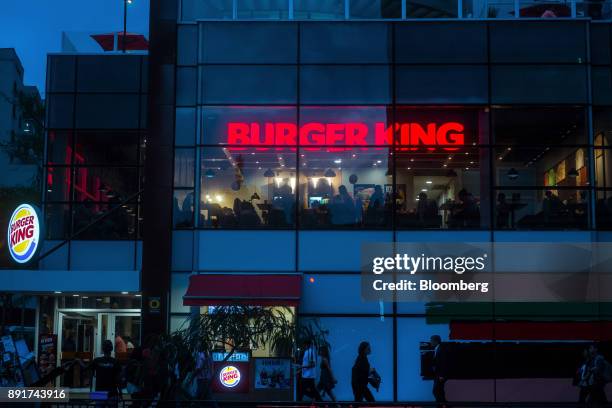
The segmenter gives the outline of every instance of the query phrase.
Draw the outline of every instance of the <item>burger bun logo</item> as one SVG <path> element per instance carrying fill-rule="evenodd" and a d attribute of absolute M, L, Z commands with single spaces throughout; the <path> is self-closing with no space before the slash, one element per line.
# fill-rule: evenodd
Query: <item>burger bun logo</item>
<path fill-rule="evenodd" d="M 226 366 L 220 371 L 219 378 L 222 385 L 229 388 L 232 388 L 238 385 L 241 379 L 241 375 L 239 370 L 233 366 Z"/>
<path fill-rule="evenodd" d="M 34 207 L 28 204 L 21 204 L 13 212 L 9 220 L 7 232 L 7 240 L 10 256 L 16 263 L 24 264 L 30 261 L 34 256 L 40 246 L 41 227 L 38 213 Z"/>

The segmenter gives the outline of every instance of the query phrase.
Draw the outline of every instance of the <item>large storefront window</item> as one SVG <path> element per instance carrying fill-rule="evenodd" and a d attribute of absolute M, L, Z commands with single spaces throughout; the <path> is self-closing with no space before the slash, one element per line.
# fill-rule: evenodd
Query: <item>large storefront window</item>
<path fill-rule="evenodd" d="M 590 161 L 593 149 L 587 137 L 586 108 L 570 106 L 520 107 L 344 106 L 208 106 L 202 108 L 200 149 L 177 148 L 175 155 L 175 228 L 225 228 L 374 229 L 587 229 L 590 225 L 589 217 L 592 188 Z M 607 143 L 604 130 L 595 140 L 595 177 L 599 203 L 606 200 Z M 192 176 L 199 176 L 199 191 L 193 187 Z M 197 155 L 200 165 L 197 175 L 192 163 Z"/>
<path fill-rule="evenodd" d="M 584 229 L 589 227 L 590 197 L 589 150 L 586 128 L 586 112 L 584 108 L 570 107 L 519 108 L 499 107 L 492 110 L 493 132 L 496 146 L 493 150 L 493 182 L 495 189 L 495 228 L 502 229 Z"/>
<path fill-rule="evenodd" d="M 608 230 L 612 229 L 612 147 L 610 137 L 610 130 L 612 130 L 612 110 L 609 108 L 595 108 L 593 112 L 594 132 L 594 173 L 596 192 L 596 199 L 595 210 L 598 229 L 603 229 Z"/>
<path fill-rule="evenodd" d="M 210 148 L 201 148 L 200 203 L 200 212 L 198 216 L 198 225 L 205 228 L 284 228 L 293 226 L 295 221 L 295 198 L 297 183 L 295 149 L 278 150 L 269 148 L 246 148 L 238 147 Z"/>
<path fill-rule="evenodd" d="M 304 229 L 319 228 L 351 228 L 360 227 L 389 228 L 391 224 L 393 186 L 392 156 L 389 148 L 374 147 L 357 149 L 349 147 L 345 148 L 327 148 L 311 151 L 306 148 L 300 149 L 300 216 L 300 227 Z"/>

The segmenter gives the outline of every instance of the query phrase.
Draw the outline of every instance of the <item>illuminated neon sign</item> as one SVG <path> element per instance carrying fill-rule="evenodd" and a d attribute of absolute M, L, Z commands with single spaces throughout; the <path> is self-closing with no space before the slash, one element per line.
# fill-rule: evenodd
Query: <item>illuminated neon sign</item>
<path fill-rule="evenodd" d="M 311 122 L 298 125 L 287 122 L 228 122 L 227 127 L 227 143 L 233 145 L 296 146 L 298 142 L 302 146 L 340 145 L 363 146 L 367 145 L 384 146 L 392 146 L 395 140 L 396 146 L 413 148 L 423 146 L 431 150 L 438 146 L 446 150 L 453 150 L 465 144 L 464 125 L 458 122 L 430 123 L 425 124 L 415 123 L 395 123 L 390 125 L 384 122 L 369 124 L 360 122 L 340 123 L 333 123 Z"/>
<path fill-rule="evenodd" d="M 219 379 L 222 385 L 229 388 L 233 388 L 237 386 L 240 382 L 241 378 L 241 374 L 239 370 L 235 367 L 230 365 L 231 366 L 226 366 L 222 368 L 219 375 Z"/>
<path fill-rule="evenodd" d="M 13 212 L 9 220 L 7 232 L 8 247 L 11 258 L 17 263 L 24 264 L 30 261 L 34 256 L 40 247 L 41 225 L 37 210 L 32 206 L 28 204 L 21 204 Z"/>

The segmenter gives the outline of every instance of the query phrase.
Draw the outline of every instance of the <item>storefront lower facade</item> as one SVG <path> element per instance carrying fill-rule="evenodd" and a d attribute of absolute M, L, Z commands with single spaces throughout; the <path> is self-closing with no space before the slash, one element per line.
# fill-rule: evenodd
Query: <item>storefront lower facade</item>
<path fill-rule="evenodd" d="M 300 322 L 316 321 L 329 333 L 338 399 L 352 399 L 350 376 L 359 341 L 372 343 L 371 363 L 384 379 L 376 400 L 432 400 L 431 381 L 423 379 L 421 346 L 435 333 L 458 348 L 462 367 L 447 384 L 448 399 L 477 401 L 576 400 L 570 380 L 576 351 L 592 340 L 606 340 L 606 307 L 601 304 L 518 304 L 480 305 L 363 302 L 360 294 L 360 250 L 366 243 L 541 242 L 596 242 L 609 240 L 607 207 L 609 170 L 607 141 L 610 117 L 610 25 L 583 20 L 493 21 L 190 21 L 179 16 L 176 41 L 172 242 L 168 328 L 175 331 L 191 313 L 204 313 L 215 303 L 244 298 L 241 282 L 254 280 L 250 303 L 259 304 L 266 288 L 292 276 L 302 282 L 296 311 Z M 559 351 L 543 369 L 528 362 L 531 355 L 549 356 L 552 349 Z M 485 355 L 500 362 L 494 371 L 480 356 Z M 214 286 L 218 280 L 227 282 L 225 287 Z M 582 334 L 568 334 L 577 327 Z"/>

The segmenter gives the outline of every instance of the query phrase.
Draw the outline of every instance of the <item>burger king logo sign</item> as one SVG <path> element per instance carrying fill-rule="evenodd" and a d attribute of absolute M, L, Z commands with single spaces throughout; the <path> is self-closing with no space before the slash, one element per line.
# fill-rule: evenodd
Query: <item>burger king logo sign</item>
<path fill-rule="evenodd" d="M 9 252 L 14 261 L 21 264 L 26 263 L 32 259 L 40 245 L 41 228 L 38 213 L 34 207 L 28 204 L 20 204 L 14 211 L 9 219 L 7 237 Z"/>
<path fill-rule="evenodd" d="M 232 388 L 238 385 L 241 379 L 241 375 L 239 370 L 233 366 L 226 366 L 220 371 L 219 378 L 222 385 L 229 388 Z"/>

